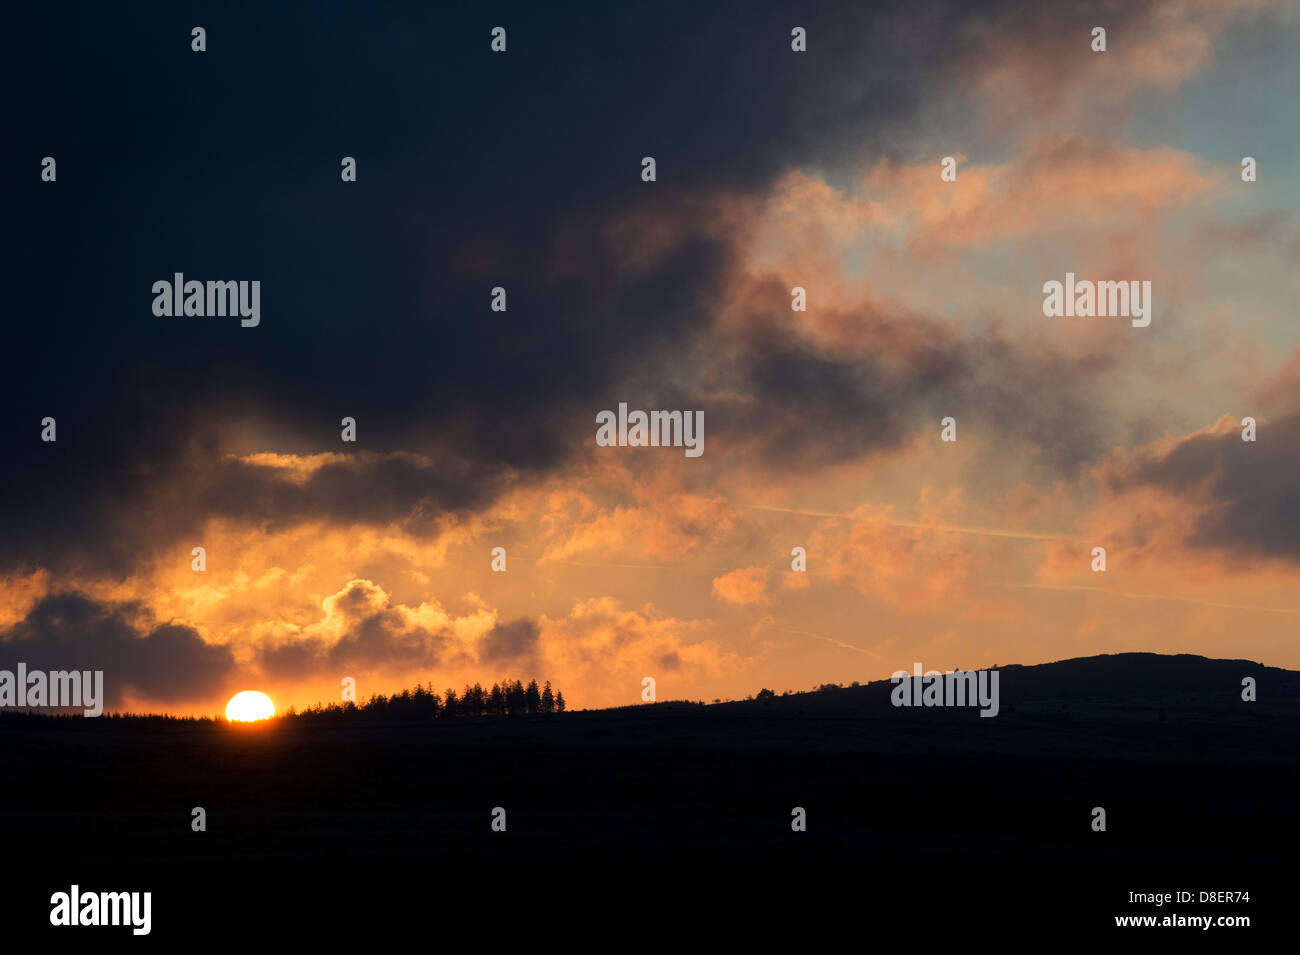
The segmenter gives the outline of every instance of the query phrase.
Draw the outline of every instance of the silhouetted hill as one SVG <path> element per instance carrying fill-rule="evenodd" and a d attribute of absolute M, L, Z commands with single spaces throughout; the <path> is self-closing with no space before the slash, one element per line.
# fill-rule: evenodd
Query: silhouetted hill
<path fill-rule="evenodd" d="M 1153 888 L 1266 888 L 1295 861 L 1295 793 L 1300 782 L 1300 673 L 1247 662 L 1131 653 L 1000 668 L 1000 715 L 983 719 L 975 709 L 892 707 L 889 681 L 713 705 L 665 702 L 617 709 L 462 720 L 286 720 L 240 728 L 212 722 L 0 718 L 0 752 L 8 775 L 0 796 L 9 858 L 32 860 L 17 891 L 38 914 L 50 892 L 76 878 L 116 886 L 128 877 L 158 890 L 157 922 L 210 915 L 194 886 L 229 893 L 231 870 L 283 873 L 287 879 L 273 897 L 239 895 L 240 905 L 278 919 L 286 892 L 363 891 L 404 899 L 431 880 L 442 905 L 487 917 L 492 880 L 546 869 L 536 897 L 563 908 L 581 885 L 583 905 L 648 905 L 627 918 L 652 919 L 655 893 L 713 893 L 720 882 L 752 899 L 762 896 L 765 871 L 798 872 L 816 907 L 849 888 L 892 912 L 995 908 L 1083 929 L 1124 911 L 1128 891 Z M 191 808 L 207 810 L 208 831 L 191 831 Z M 317 873 L 366 873 L 366 878 L 319 883 Z M 1258 702 L 1241 701 L 1241 679 L 1257 681 Z M 490 829 L 492 808 L 507 810 L 507 832 Z M 1107 810 L 1107 831 L 1091 829 L 1094 807 Z M 790 828 L 794 807 L 806 810 L 806 832 Z M 849 883 L 836 876 L 848 864 L 858 873 Z"/>
<path fill-rule="evenodd" d="M 1000 693 L 1011 706 L 1028 703 L 1125 704 L 1136 718 L 1155 707 L 1236 705 L 1241 702 L 1242 677 L 1251 677 L 1268 688 L 1257 692 L 1257 703 L 1286 706 L 1300 701 L 1300 672 L 1240 660 L 1223 660 L 1188 654 L 1166 655 L 1141 651 L 1076 658 L 1029 666 L 1017 664 L 985 668 L 998 670 Z M 669 700 L 650 706 L 643 703 L 578 712 L 610 715 L 633 712 L 716 713 L 761 708 L 764 713 L 865 715 L 906 717 L 917 715 L 912 708 L 894 708 L 888 700 L 896 685 L 887 679 L 860 685 L 826 685 L 812 690 L 782 693 L 763 698 L 715 703 Z M 477 701 L 468 706 L 469 688 L 449 707 L 444 696 L 421 687 L 390 696 L 375 696 L 356 705 L 329 704 L 286 714 L 279 721 L 324 719 L 353 720 L 374 724 L 424 722 L 509 715 L 514 718 L 554 713 L 554 703 L 532 709 L 525 705 L 523 682 L 514 680 L 521 703 L 516 709 L 490 702 L 497 685 L 486 691 L 480 686 Z M 182 724 L 209 721 L 144 713 L 107 714 L 105 718 L 130 721 L 145 720 Z M 0 710 L 0 717 L 42 717 L 47 715 L 82 723 L 82 717 L 40 713 L 18 713 Z M 932 709 L 925 715 L 941 715 L 944 709 Z"/>
<path fill-rule="evenodd" d="M 1188 654 L 1167 655 L 1142 652 L 1132 652 L 1076 658 L 1029 666 L 1015 664 L 986 668 L 999 670 L 1001 691 L 1012 701 L 1084 699 L 1102 701 L 1195 697 L 1233 702 L 1240 701 L 1242 676 L 1268 679 L 1277 702 L 1300 695 L 1300 673 L 1244 660 L 1223 660 Z M 889 680 L 878 680 L 859 686 L 825 688 L 800 694 L 780 695 L 762 700 L 737 702 L 744 704 L 752 702 L 771 704 L 798 700 L 807 705 L 809 696 L 819 698 L 819 702 L 840 706 L 856 702 L 872 705 L 895 688 Z"/>

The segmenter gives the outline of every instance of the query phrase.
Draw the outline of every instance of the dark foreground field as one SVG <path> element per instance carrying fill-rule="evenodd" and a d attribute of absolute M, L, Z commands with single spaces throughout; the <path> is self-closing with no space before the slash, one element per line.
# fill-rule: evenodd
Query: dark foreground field
<path fill-rule="evenodd" d="M 989 720 L 970 710 L 892 708 L 888 683 L 705 707 L 670 703 L 619 710 L 416 725 L 227 725 L 0 717 L 0 821 L 6 862 L 0 928 L 10 938 L 46 927 L 54 890 L 152 890 L 154 941 L 130 938 L 128 929 L 76 928 L 76 944 L 98 944 L 111 935 L 139 945 L 221 935 L 287 938 L 333 934 L 381 939 L 403 927 L 431 940 L 510 934 L 586 941 L 579 949 L 678 944 L 686 937 L 711 945 L 793 929 L 811 943 L 832 924 L 866 938 L 900 930 L 921 939 L 984 938 L 995 943 L 1049 933 L 1162 931 L 1114 928 L 1116 914 L 1252 914 L 1252 933 L 1286 913 L 1296 865 L 1297 754 L 1300 750 L 1300 674 L 1245 662 L 1127 654 L 1001 671 L 1001 714 Z M 1129 892 L 1249 890 L 1250 904 L 1142 906 L 1129 903 Z M 1258 703 L 1239 699 L 1244 676 L 1258 680 Z M 207 832 L 191 832 L 191 809 L 207 809 Z M 807 811 L 807 832 L 791 832 L 791 809 Z M 490 830 L 492 808 L 506 809 L 507 832 Z M 1091 831 L 1092 809 L 1106 809 L 1107 832 Z"/>

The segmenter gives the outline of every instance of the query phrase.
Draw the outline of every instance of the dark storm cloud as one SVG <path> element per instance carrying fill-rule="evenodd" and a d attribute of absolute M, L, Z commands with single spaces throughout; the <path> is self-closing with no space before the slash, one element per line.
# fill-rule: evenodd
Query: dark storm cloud
<path fill-rule="evenodd" d="M 365 664 L 435 664 L 440 662 L 443 650 L 449 643 L 448 634 L 431 632 L 421 627 L 411 627 L 396 610 L 385 610 L 367 616 L 345 634 L 341 640 L 328 650 L 328 662 L 332 665 Z"/>
<path fill-rule="evenodd" d="M 9 26 L 18 42 L 4 62 L 6 151 L 9 322 L 0 370 L 6 467 L 0 472 L 0 568 L 29 564 L 127 574 L 136 559 L 217 515 L 285 523 L 310 517 L 381 521 L 485 505 L 513 476 L 547 472 L 590 440 L 593 413 L 621 398 L 629 380 L 669 378 L 696 362 L 735 262 L 735 238 L 690 217 L 691 197 L 754 196 L 785 169 L 884 153 L 922 105 L 940 94 L 948 55 L 970 41 L 961 24 L 986 6 L 844 3 L 792 11 L 779 3 L 710 10 L 696 4 L 608 5 L 571 17 L 535 4 L 494 7 L 412 3 L 390 10 L 335 4 L 280 10 L 267 5 L 19 7 Z M 809 429 L 792 416 L 835 408 L 830 438 L 850 439 L 862 420 L 879 423 L 876 441 L 897 442 L 900 426 L 890 410 L 960 364 L 957 354 L 938 354 L 917 383 L 771 347 L 756 353 L 749 376 L 760 402 L 783 398 L 793 408 L 770 439 L 804 451 Z M 257 451 L 341 451 L 339 419 L 357 418 L 361 450 L 421 452 L 432 465 L 391 458 L 326 467 L 303 484 L 219 457 L 232 423 L 255 419 L 267 436 Z M 151 283 L 180 271 L 195 280 L 260 280 L 262 324 L 245 330 L 236 319 L 153 316 Z M 675 215 L 675 247 L 645 263 L 608 244 L 610 223 Z M 790 53 L 790 27 L 807 26 L 811 53 Z M 507 27 L 509 53 L 489 52 L 489 29 Z M 58 183 L 39 182 L 39 158 L 57 157 Z M 358 182 L 339 182 L 340 157 L 357 157 Z M 509 312 L 489 311 L 491 286 L 507 287 Z M 659 182 L 640 182 L 640 158 L 657 157 Z M 58 443 L 39 442 L 39 421 L 57 418 Z M 208 52 L 190 51 L 190 27 L 206 27 Z"/>
<path fill-rule="evenodd" d="M 471 665 L 475 663 L 522 663 L 531 660 L 537 652 L 540 630 L 536 621 L 523 617 L 494 625 L 477 643 L 477 661 L 464 651 L 451 628 L 432 630 L 413 623 L 398 610 L 387 605 L 388 597 L 367 581 L 352 581 L 343 592 L 327 601 L 327 609 L 344 620 L 342 636 L 335 641 L 314 636 L 260 649 L 257 659 L 266 673 L 275 678 L 294 679 L 331 672 L 346 674 L 349 668 L 374 670 Z"/>
<path fill-rule="evenodd" d="M 539 636 L 539 629 L 535 621 L 525 618 L 520 618 L 509 622 L 496 624 L 478 643 L 479 661 L 483 663 L 516 662 L 529 659 L 536 652 Z"/>
<path fill-rule="evenodd" d="M 901 399 L 905 382 L 888 380 L 874 359 L 864 358 L 855 363 L 806 352 L 794 344 L 774 345 L 755 350 L 747 369 L 747 393 L 759 400 L 721 411 L 716 429 L 726 434 L 748 434 L 759 442 L 764 462 L 773 467 L 804 467 L 852 459 L 873 450 L 898 446 L 904 435 L 904 424 L 899 420 L 897 399 Z"/>
<path fill-rule="evenodd" d="M 1274 422 L 1259 422 L 1256 442 L 1243 442 L 1239 429 L 1213 434 L 1197 434 L 1180 442 L 1167 452 L 1141 454 L 1106 479 L 1113 490 L 1122 491 L 1142 486 L 1154 487 L 1176 495 L 1186 495 L 1200 505 L 1202 494 L 1208 494 L 1209 502 L 1197 519 L 1188 542 L 1197 546 L 1222 549 L 1248 557 L 1300 559 L 1300 415 L 1293 415 Z"/>
<path fill-rule="evenodd" d="M 844 462 L 878 451 L 895 449 L 925 429 L 937 436 L 942 416 L 959 417 L 962 427 L 995 436 L 999 455 L 1014 447 L 1036 466 L 1054 474 L 1077 471 L 1104 449 L 1097 410 L 1090 398 L 1099 378 L 1111 368 L 1113 359 L 1104 355 L 1075 359 L 1031 351 L 1007 338 L 998 326 L 968 330 L 961 336 L 932 316 L 866 307 L 835 318 L 868 344 L 834 349 L 811 344 L 789 320 L 789 293 L 783 288 L 761 290 L 748 315 L 743 345 L 727 362 L 723 390 L 743 398 L 716 406 L 713 431 L 753 443 L 768 468 L 802 469 Z"/>
<path fill-rule="evenodd" d="M 1104 353 L 1075 357 L 1028 349 L 1010 340 L 996 327 L 964 345 L 961 360 L 969 372 L 934 389 L 949 410 L 943 414 L 963 415 L 975 423 L 991 438 L 1001 456 L 1010 445 L 1024 452 L 1027 460 L 1048 481 L 1063 474 L 1076 474 L 1108 449 L 1103 428 L 1108 414 L 1094 399 L 1105 376 L 1116 368 L 1117 357 Z"/>
<path fill-rule="evenodd" d="M 202 514 L 252 520 L 271 528 L 328 514 L 335 520 L 397 522 L 411 516 L 413 506 L 427 502 L 439 509 L 466 507 L 491 494 L 499 475 L 480 463 L 431 460 L 405 454 L 381 456 L 363 454 L 319 466 L 303 481 L 294 480 L 284 469 L 250 462 L 227 459 L 209 470 L 195 470 L 194 479 L 203 492 L 197 496 Z"/>
<path fill-rule="evenodd" d="M 37 602 L 24 619 L 0 634 L 0 669 L 13 670 L 18 661 L 27 664 L 28 670 L 103 670 L 107 704 L 120 707 L 127 693 L 160 702 L 192 700 L 224 693 L 236 666 L 228 648 L 206 644 L 192 627 L 174 623 L 157 624 L 137 603 L 105 604 L 76 593 L 51 593 Z"/>

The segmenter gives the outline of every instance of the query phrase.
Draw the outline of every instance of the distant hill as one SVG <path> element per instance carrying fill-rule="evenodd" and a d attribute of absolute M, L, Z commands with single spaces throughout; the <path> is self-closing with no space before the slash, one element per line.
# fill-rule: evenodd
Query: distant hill
<path fill-rule="evenodd" d="M 1222 660 L 1195 655 L 1128 652 L 1075 658 L 1035 665 L 1012 664 L 987 668 L 999 671 L 1000 716 L 1016 712 L 1016 705 L 1054 703 L 1130 705 L 1135 716 L 1153 708 L 1238 706 L 1241 702 L 1242 678 L 1255 678 L 1258 706 L 1300 705 L 1300 672 L 1243 660 Z M 558 709 L 547 695 L 545 702 L 528 703 L 523 682 L 514 680 L 515 694 L 504 694 L 500 703 L 493 703 L 495 686 L 471 696 L 469 687 L 458 697 L 449 691 L 450 701 L 422 687 L 387 696 L 377 696 L 353 706 L 332 704 L 284 714 L 290 720 L 328 719 L 335 723 L 362 722 L 372 725 L 424 722 L 452 723 L 469 718 L 560 716 L 564 708 L 562 693 Z M 659 712 L 746 712 L 757 708 L 766 713 L 843 715 L 909 718 L 919 714 L 910 708 L 894 708 L 889 702 L 896 685 L 887 679 L 856 685 L 824 685 L 816 689 L 784 692 L 743 700 L 711 703 L 676 700 L 576 711 L 563 717 Z M 113 714 L 115 719 L 190 722 L 194 720 L 153 714 Z M 46 713 L 23 714 L 28 719 L 45 717 Z M 81 716 L 58 716 L 78 724 Z M 0 717 L 20 715 L 12 711 L 0 710 Z M 964 719 L 968 711 L 948 715 Z M 535 680 L 527 689 L 536 695 Z M 935 709 L 926 715 L 937 716 L 943 711 Z"/>
<path fill-rule="evenodd" d="M 1029 666 L 1014 664 L 996 667 L 999 673 L 999 690 L 1004 703 L 1083 700 L 1096 702 L 1128 700 L 1148 705 L 1157 701 L 1171 702 L 1240 703 L 1243 677 L 1255 678 L 1259 703 L 1292 703 L 1300 701 L 1300 671 L 1265 666 L 1253 661 L 1214 659 L 1192 654 L 1169 655 L 1143 652 L 1129 652 L 1076 658 Z M 836 687 L 721 705 L 808 706 L 871 706 L 883 699 L 886 705 L 895 685 L 887 679 L 856 686 Z"/>

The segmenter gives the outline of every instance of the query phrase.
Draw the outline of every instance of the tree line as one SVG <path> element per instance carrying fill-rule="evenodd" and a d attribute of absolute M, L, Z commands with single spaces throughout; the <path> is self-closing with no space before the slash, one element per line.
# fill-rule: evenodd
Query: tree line
<path fill-rule="evenodd" d="M 541 688 L 534 679 L 526 685 L 518 679 L 495 682 L 488 690 L 481 683 L 467 684 L 459 694 L 454 688 L 447 688 L 441 695 L 431 686 L 420 685 L 391 695 L 375 694 L 361 703 L 349 701 L 324 705 L 318 703 L 299 712 L 290 707 L 282 716 L 293 719 L 335 717 L 358 712 L 375 716 L 388 715 L 427 719 L 466 718 L 562 713 L 567 709 L 563 693 L 554 689 L 548 680 Z"/>
<path fill-rule="evenodd" d="M 350 701 L 325 705 L 319 703 L 299 711 L 290 707 L 271 718 L 292 720 L 326 718 L 346 718 L 364 713 L 373 718 L 398 717 L 418 720 L 561 713 L 567 711 L 564 696 L 547 681 L 540 688 L 534 679 L 526 685 L 518 679 L 499 681 L 486 690 L 479 682 L 465 686 L 461 692 L 449 687 L 442 694 L 423 684 L 391 695 L 377 694 L 360 703 Z M 18 711 L 0 708 L 0 728 L 17 727 L 53 720 L 70 725 L 78 723 L 90 726 L 101 721 L 146 721 L 157 724 L 225 723 L 222 717 L 191 716 L 107 711 L 98 719 L 86 719 L 78 713 L 25 710 Z"/>

